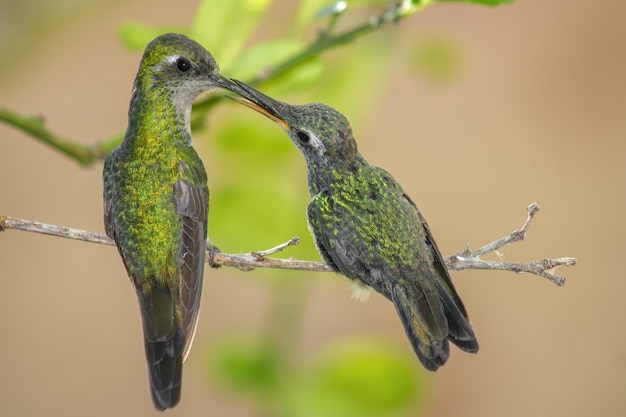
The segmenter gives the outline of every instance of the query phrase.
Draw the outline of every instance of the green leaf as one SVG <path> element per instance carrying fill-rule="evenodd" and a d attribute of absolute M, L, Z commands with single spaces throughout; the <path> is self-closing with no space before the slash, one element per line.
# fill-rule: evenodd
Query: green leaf
<path fill-rule="evenodd" d="M 132 51 L 143 51 L 148 43 L 159 35 L 170 32 L 185 33 L 183 29 L 172 27 L 154 27 L 135 22 L 130 22 L 122 25 L 118 31 L 118 35 L 121 41 L 126 48 Z"/>
<path fill-rule="evenodd" d="M 227 72 L 230 77 L 241 79 L 250 79 L 255 77 L 266 69 L 286 59 L 305 48 L 305 43 L 291 38 L 286 38 L 278 40 L 265 42 L 257 45 L 251 48 L 229 67 Z"/>
<path fill-rule="evenodd" d="M 251 33 L 257 26 L 272 0 L 202 0 L 196 13 L 190 34 L 193 38 L 208 49 L 220 64 L 221 68 L 228 68 L 241 52 L 244 46 L 248 41 Z"/>
<path fill-rule="evenodd" d="M 326 66 L 323 60 L 317 57 L 313 57 L 288 71 L 263 83 L 263 89 L 273 95 L 279 96 L 308 89 L 309 87 L 316 86 L 318 81 L 324 76 Z"/>
<path fill-rule="evenodd" d="M 226 73 L 231 77 L 244 80 L 256 78 L 263 73 L 266 69 L 271 68 L 293 56 L 305 48 L 305 44 L 294 39 L 283 39 L 276 41 L 271 41 L 260 44 L 251 49 L 236 62 Z M 321 78 L 324 71 L 324 62 L 318 58 L 311 58 L 291 70 L 264 83 L 263 88 L 265 93 L 274 95 L 301 90 L 312 85 Z"/>
<path fill-rule="evenodd" d="M 460 2 L 473 3 L 486 5 L 490 6 L 494 6 L 502 4 L 511 3 L 512 3 L 516 0 L 437 0 L 435 1 L 442 2 Z"/>
<path fill-rule="evenodd" d="M 389 70 L 393 62 L 389 43 L 393 38 L 384 34 L 379 38 L 372 38 L 367 42 L 357 42 L 341 49 L 341 53 L 329 58 L 326 71 L 322 81 L 316 83 L 314 87 L 302 92 L 306 95 L 299 100 L 317 101 L 323 102 L 330 105 L 346 115 L 350 120 L 357 141 L 360 145 L 366 136 L 360 125 L 363 120 L 369 118 L 386 85 L 384 81 L 390 74 Z M 375 62 L 371 62 L 367 57 L 376 56 Z M 384 80 L 379 83 L 374 80 Z"/>
<path fill-rule="evenodd" d="M 250 337 L 240 336 L 221 337 L 209 347 L 205 356 L 207 360 L 206 371 L 210 378 L 219 386 L 235 392 L 240 395 L 247 395 L 258 399 L 264 397 L 277 388 L 280 379 L 281 357 L 276 349 L 269 343 L 263 343 Z"/>
<path fill-rule="evenodd" d="M 420 405 L 425 398 L 424 383 L 417 371 L 419 366 L 415 358 L 406 356 L 387 346 L 372 340 L 352 339 L 331 347 L 321 359 L 315 363 L 309 372 L 303 375 L 299 384 L 293 388 L 291 414 L 298 417 L 382 417 L 415 415 L 416 407 Z"/>

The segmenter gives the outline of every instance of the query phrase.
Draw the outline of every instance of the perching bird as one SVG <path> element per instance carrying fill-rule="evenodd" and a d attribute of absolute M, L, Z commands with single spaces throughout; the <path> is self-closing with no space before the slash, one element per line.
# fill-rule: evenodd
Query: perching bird
<path fill-rule="evenodd" d="M 291 105 L 275 100 L 236 80 L 239 89 L 231 89 L 242 96 L 232 98 L 256 110 L 278 123 L 286 132 L 303 155 L 306 162 L 309 189 L 312 197 L 307 209 L 308 223 L 319 253 L 332 268 L 348 277 L 360 287 L 369 286 L 390 300 L 394 305 L 414 350 L 424 367 L 433 371 L 443 365 L 449 357 L 449 340 L 465 352 L 476 353 L 479 347 L 464 306 L 456 291 L 428 225 L 416 206 L 393 177 L 383 169 L 370 165 L 359 152 L 349 123 L 344 115 L 324 104 Z"/>
<path fill-rule="evenodd" d="M 155 407 L 160 410 L 172 408 L 180 401 L 182 365 L 190 349 L 196 328 L 201 294 L 207 237 L 208 191 L 205 169 L 191 142 L 190 117 L 192 102 L 200 93 L 229 85 L 230 81 L 220 75 L 215 61 L 203 47 L 183 35 L 170 33 L 158 37 L 147 45 L 135 80 L 129 113 L 129 122 L 123 143 L 109 154 L 104 165 L 104 221 L 107 235 L 115 241 L 137 294 L 141 312 L 152 396 Z"/>

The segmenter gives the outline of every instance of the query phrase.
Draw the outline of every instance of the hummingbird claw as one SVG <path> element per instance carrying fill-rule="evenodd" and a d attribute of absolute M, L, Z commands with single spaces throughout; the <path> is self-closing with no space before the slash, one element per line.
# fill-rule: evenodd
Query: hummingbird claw
<path fill-rule="evenodd" d="M 208 256 L 208 263 L 210 267 L 216 269 L 221 267 L 221 264 L 215 262 L 215 256 L 217 253 L 221 253 L 221 250 L 216 246 L 212 245 L 207 248 L 209 253 Z"/>

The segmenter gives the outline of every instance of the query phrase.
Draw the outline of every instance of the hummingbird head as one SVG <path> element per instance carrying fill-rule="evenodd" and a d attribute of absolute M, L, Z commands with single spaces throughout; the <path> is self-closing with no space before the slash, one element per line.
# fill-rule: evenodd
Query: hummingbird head
<path fill-rule="evenodd" d="M 174 33 L 168 33 L 159 36 L 151 41 L 147 46 L 144 53 L 137 78 L 151 86 L 160 86 L 178 89 L 185 89 L 197 94 L 213 87 L 227 87 L 231 85 L 230 81 L 219 74 L 219 69 L 214 59 L 206 49 L 193 40 L 183 35 Z"/>
<path fill-rule="evenodd" d="M 237 80 L 232 80 L 235 85 L 227 88 L 231 91 L 237 93 L 242 97 L 228 97 L 243 104 L 259 112 L 279 124 L 286 132 L 294 143 L 304 156 L 310 170 L 336 169 L 342 166 L 350 166 L 351 163 L 359 160 L 359 155 L 349 122 L 345 116 L 330 106 L 320 103 L 313 103 L 302 105 L 291 105 L 275 100 L 242 82 Z"/>
<path fill-rule="evenodd" d="M 136 77 L 133 98 L 133 102 L 138 94 L 154 89 L 165 97 L 170 97 L 177 108 L 184 114 L 190 111 L 191 103 L 200 94 L 218 87 L 228 88 L 232 85 L 231 81 L 221 75 L 214 59 L 206 49 L 196 42 L 183 35 L 174 33 L 169 33 L 158 36 L 147 45 Z"/>

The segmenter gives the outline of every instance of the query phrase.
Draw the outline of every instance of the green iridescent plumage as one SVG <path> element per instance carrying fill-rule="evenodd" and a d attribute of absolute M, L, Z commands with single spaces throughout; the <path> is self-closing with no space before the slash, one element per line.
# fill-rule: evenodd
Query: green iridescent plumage
<path fill-rule="evenodd" d="M 135 82 L 129 113 L 129 123 L 123 143 L 108 155 L 104 168 L 104 213 L 106 233 L 115 241 L 138 296 L 143 324 L 146 352 L 155 407 L 161 410 L 175 406 L 179 401 L 183 362 L 190 349 L 196 327 L 202 286 L 207 232 L 208 198 L 207 178 L 202 162 L 191 145 L 190 116 L 192 101 L 199 93 L 230 84 L 218 72 L 216 63 L 207 51 L 194 41 L 177 34 L 167 34 L 156 38 L 146 47 Z"/>
<path fill-rule="evenodd" d="M 478 352 L 478 344 L 463 304 L 454 287 L 428 225 L 415 205 L 391 175 L 382 169 L 368 164 L 358 151 L 348 120 L 340 113 L 328 106 L 318 103 L 296 106 L 276 101 L 240 82 L 236 91 L 245 99 L 233 98 L 264 114 L 281 125 L 304 156 L 306 162 L 309 187 L 312 198 L 307 211 L 309 225 L 319 252 L 328 264 L 361 286 L 371 287 L 392 301 L 418 358 L 427 369 L 436 370 L 445 363 L 449 355 L 449 340 L 466 352 Z"/>

